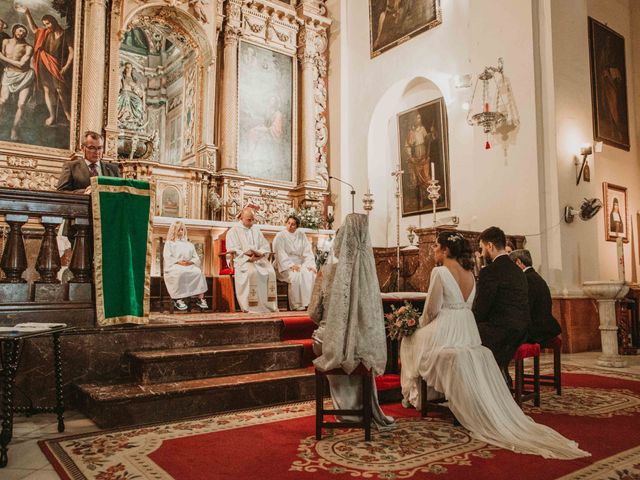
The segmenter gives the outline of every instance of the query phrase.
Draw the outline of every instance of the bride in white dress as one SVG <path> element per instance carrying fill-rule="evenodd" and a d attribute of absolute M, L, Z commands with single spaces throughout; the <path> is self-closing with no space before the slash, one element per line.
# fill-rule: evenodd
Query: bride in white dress
<path fill-rule="evenodd" d="M 470 243 L 457 232 L 441 232 L 432 248 L 436 263 L 442 265 L 433 269 L 427 298 L 417 331 L 411 336 L 403 339 L 400 354 L 402 364 L 401 379 L 404 401 L 420 409 L 420 377 L 426 378 L 430 386 L 445 395 L 450 409 L 460 423 L 477 439 L 516 452 L 540 455 L 545 458 L 568 459 L 590 456 L 588 452 L 580 450 L 577 444 L 548 427 L 537 423 L 523 413 L 514 400 L 491 351 L 482 345 L 474 316 L 471 309 L 475 295 L 475 280 L 472 272 L 473 264 Z"/>

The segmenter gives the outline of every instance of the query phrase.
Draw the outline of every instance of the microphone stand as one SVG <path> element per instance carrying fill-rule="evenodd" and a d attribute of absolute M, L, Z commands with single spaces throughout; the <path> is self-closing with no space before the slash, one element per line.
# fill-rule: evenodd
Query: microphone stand
<path fill-rule="evenodd" d="M 351 193 L 352 205 L 352 213 L 354 213 L 355 209 L 355 196 L 356 192 L 353 186 L 349 183 L 340 179 L 340 178 L 333 176 L 329 176 L 329 179 L 333 179 L 338 181 L 350 187 L 351 188 L 350 195 Z"/>

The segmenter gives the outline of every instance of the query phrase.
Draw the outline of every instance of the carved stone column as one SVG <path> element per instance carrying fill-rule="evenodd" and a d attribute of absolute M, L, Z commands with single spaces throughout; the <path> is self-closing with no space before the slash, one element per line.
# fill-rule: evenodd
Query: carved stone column
<path fill-rule="evenodd" d="M 300 65 L 300 101 L 301 105 L 300 120 L 300 129 L 299 170 L 299 185 L 315 184 L 316 171 L 315 166 L 315 114 L 314 83 L 314 64 L 317 53 L 315 47 L 315 37 L 316 33 L 307 26 L 303 26 L 300 30 L 299 38 L 300 48 L 298 54 Z"/>
<path fill-rule="evenodd" d="M 235 0 L 228 0 L 226 7 L 226 14 L 227 20 L 224 30 L 223 68 L 224 72 L 222 84 L 222 114 L 220 147 L 221 151 L 220 171 L 237 171 L 238 105 L 238 54 L 239 38 L 241 34 L 241 1 Z"/>
<path fill-rule="evenodd" d="M 101 132 L 103 124 L 103 116 L 105 61 L 106 35 L 106 0 L 87 0 L 85 13 L 86 17 L 84 47 L 85 59 L 83 63 L 82 82 L 83 88 L 81 104 L 82 113 L 81 122 L 81 132 L 88 130 Z"/>

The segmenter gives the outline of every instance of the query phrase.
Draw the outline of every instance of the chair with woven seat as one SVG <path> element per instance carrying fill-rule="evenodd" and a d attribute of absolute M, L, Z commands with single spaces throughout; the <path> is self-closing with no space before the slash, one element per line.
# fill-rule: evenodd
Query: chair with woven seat
<path fill-rule="evenodd" d="M 535 406 L 540 406 L 540 344 L 535 344 L 525 343 L 520 345 L 514 356 L 515 366 L 515 385 L 512 391 L 516 402 L 520 407 L 524 401 L 533 400 Z M 524 360 L 527 358 L 533 358 L 533 377 L 532 390 L 526 390 L 524 380 Z"/>
<path fill-rule="evenodd" d="M 553 386 L 556 390 L 557 395 L 561 395 L 561 363 L 562 341 L 562 337 L 559 335 L 544 343 L 540 344 L 541 349 L 549 349 L 553 350 L 553 375 L 540 375 L 540 385 Z M 533 374 L 524 374 L 524 381 L 525 385 L 531 385 L 533 382 Z"/>
<path fill-rule="evenodd" d="M 315 368 L 316 390 L 316 439 L 321 441 L 322 435 L 322 428 L 362 428 L 365 432 L 365 441 L 371 441 L 372 405 L 372 399 L 373 379 L 372 372 L 360 363 L 357 368 L 349 374 L 340 368 L 327 371 L 321 371 Z M 362 376 L 362 409 L 325 409 L 324 405 L 325 389 L 325 377 L 328 375 L 337 375 Z M 363 419 L 359 422 L 324 422 L 324 415 L 351 415 L 358 416 Z"/>

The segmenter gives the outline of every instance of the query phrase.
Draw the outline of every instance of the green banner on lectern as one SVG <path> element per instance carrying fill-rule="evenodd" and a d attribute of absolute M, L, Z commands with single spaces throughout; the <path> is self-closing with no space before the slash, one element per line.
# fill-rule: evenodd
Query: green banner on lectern
<path fill-rule="evenodd" d="M 93 177 L 91 180 L 94 240 L 94 261 L 97 321 L 99 326 L 106 326 L 127 323 L 148 324 L 150 295 L 150 277 L 153 219 L 153 213 L 155 202 L 155 184 L 143 181 L 122 179 L 113 177 Z"/>

